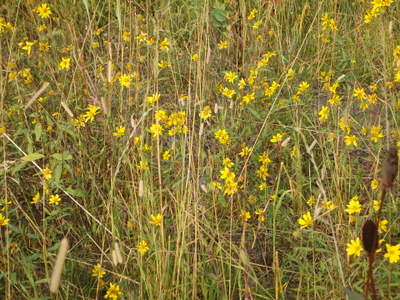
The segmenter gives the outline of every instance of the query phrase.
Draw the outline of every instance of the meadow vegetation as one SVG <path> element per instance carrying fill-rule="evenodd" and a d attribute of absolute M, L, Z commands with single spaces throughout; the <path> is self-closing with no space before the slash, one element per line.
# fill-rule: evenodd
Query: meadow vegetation
<path fill-rule="evenodd" d="M 390 145 L 400 146 L 399 112 L 400 108 L 400 3 L 392 0 L 327 0 L 323 1 L 257 0 L 145 0 L 84 0 L 80 1 L 2 0 L 0 6 L 0 167 L 0 299 L 346 299 L 363 299 L 368 268 L 367 253 L 374 252 L 373 276 L 377 295 L 382 299 L 400 299 L 400 238 L 398 190 L 395 182 L 382 202 L 381 164 Z M 62 247 L 67 251 L 59 285 L 49 290 L 50 280 L 61 240 L 65 237 Z M 375 220 L 379 237 L 379 245 L 366 249 L 361 233 L 376 226 L 367 220 Z"/>

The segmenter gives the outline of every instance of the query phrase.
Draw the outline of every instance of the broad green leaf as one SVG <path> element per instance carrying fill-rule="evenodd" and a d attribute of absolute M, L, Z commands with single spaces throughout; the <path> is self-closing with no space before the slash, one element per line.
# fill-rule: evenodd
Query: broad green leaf
<path fill-rule="evenodd" d="M 21 158 L 21 160 L 26 161 L 28 162 L 37 160 L 44 157 L 44 155 L 40 153 L 31 153 Z"/>

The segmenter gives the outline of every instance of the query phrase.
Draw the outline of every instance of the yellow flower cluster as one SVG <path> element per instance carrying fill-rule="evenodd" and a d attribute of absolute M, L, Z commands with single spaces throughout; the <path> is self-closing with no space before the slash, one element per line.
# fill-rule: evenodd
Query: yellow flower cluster
<path fill-rule="evenodd" d="M 186 112 L 182 111 L 174 112 L 169 115 L 165 110 L 161 109 L 156 111 L 155 116 L 157 123 L 151 126 L 150 130 L 153 136 L 158 136 L 163 134 L 164 129 L 168 129 L 168 136 L 174 136 L 179 134 L 183 134 L 187 133 L 189 129 L 186 125 Z"/>
<path fill-rule="evenodd" d="M 319 119 L 320 123 L 323 123 L 328 119 L 329 115 L 329 107 L 327 106 L 322 106 L 322 107 L 318 114 L 319 114 Z"/>
<path fill-rule="evenodd" d="M 300 83 L 295 94 L 293 95 L 292 96 L 292 100 L 296 102 L 299 102 L 301 100 L 300 97 L 302 95 L 306 92 L 309 88 L 310 87 L 308 82 L 304 81 Z"/>
<path fill-rule="evenodd" d="M 216 139 L 217 139 L 219 143 L 225 145 L 229 144 L 231 140 L 229 135 L 228 133 L 225 129 L 222 129 L 215 131 L 214 135 Z"/>
<path fill-rule="evenodd" d="M 5 22 L 7 21 L 3 18 L 5 17 L 0 17 L 0 34 L 4 33 L 7 29 L 8 30 L 12 31 L 14 28 L 10 22 Z"/>
<path fill-rule="evenodd" d="M 349 203 L 345 211 L 350 214 L 358 213 L 360 212 L 362 207 L 358 199 L 360 198 L 357 196 L 355 196 L 351 198 Z"/>
<path fill-rule="evenodd" d="M 371 3 L 372 7 L 366 11 L 366 13 L 364 16 L 364 23 L 369 23 L 373 21 L 373 19 L 374 19 L 381 15 L 385 12 L 386 7 L 389 7 L 393 2 L 393 0 L 371 0 Z"/>
<path fill-rule="evenodd" d="M 263 152 L 259 157 L 258 161 L 259 159 L 260 164 L 257 170 L 256 171 L 256 176 L 262 180 L 265 181 L 269 175 L 268 170 L 268 166 L 271 162 L 271 161 L 267 153 L 265 152 Z"/>
<path fill-rule="evenodd" d="M 224 194 L 231 195 L 237 192 L 239 187 L 235 177 L 236 177 L 235 173 L 232 171 L 231 171 L 230 167 L 226 166 L 220 171 L 220 180 L 221 178 L 224 182 Z"/>
<path fill-rule="evenodd" d="M 319 36 L 324 43 L 328 43 L 330 42 L 329 35 L 332 31 L 333 32 L 337 30 L 337 27 L 335 19 L 329 17 L 328 13 L 324 13 L 322 17 L 321 18 L 322 33 Z"/>
<path fill-rule="evenodd" d="M 360 102 L 359 106 L 362 111 L 364 111 L 369 108 L 369 104 L 374 104 L 377 102 L 378 98 L 377 94 L 372 91 L 375 91 L 378 87 L 374 84 L 373 84 L 369 86 L 369 88 L 372 92 L 373 93 L 368 94 L 365 90 L 364 88 L 355 88 L 353 92 L 353 97 L 354 97 L 359 100 L 360 100 Z"/>
<path fill-rule="evenodd" d="M 379 141 L 380 139 L 384 137 L 384 134 L 382 132 L 382 126 L 372 126 L 370 130 L 370 137 L 371 141 L 375 142 L 375 143 Z"/>

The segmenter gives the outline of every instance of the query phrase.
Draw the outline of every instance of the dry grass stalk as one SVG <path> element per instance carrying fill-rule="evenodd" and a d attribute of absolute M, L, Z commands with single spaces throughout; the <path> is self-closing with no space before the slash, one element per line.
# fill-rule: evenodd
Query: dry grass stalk
<path fill-rule="evenodd" d="M 44 82 L 40 89 L 31 97 L 25 106 L 25 110 L 29 108 L 40 96 L 47 88 L 49 86 L 49 82 Z"/>

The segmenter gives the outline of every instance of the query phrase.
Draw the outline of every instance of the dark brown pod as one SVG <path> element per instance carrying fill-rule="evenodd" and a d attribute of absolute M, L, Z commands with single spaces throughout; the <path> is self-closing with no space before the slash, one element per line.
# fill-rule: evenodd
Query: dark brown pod
<path fill-rule="evenodd" d="M 374 221 L 369 220 L 367 221 L 366 221 L 362 228 L 362 240 L 363 246 L 365 251 L 369 254 L 375 253 L 376 250 L 378 246 L 378 230 L 377 226 Z"/>

